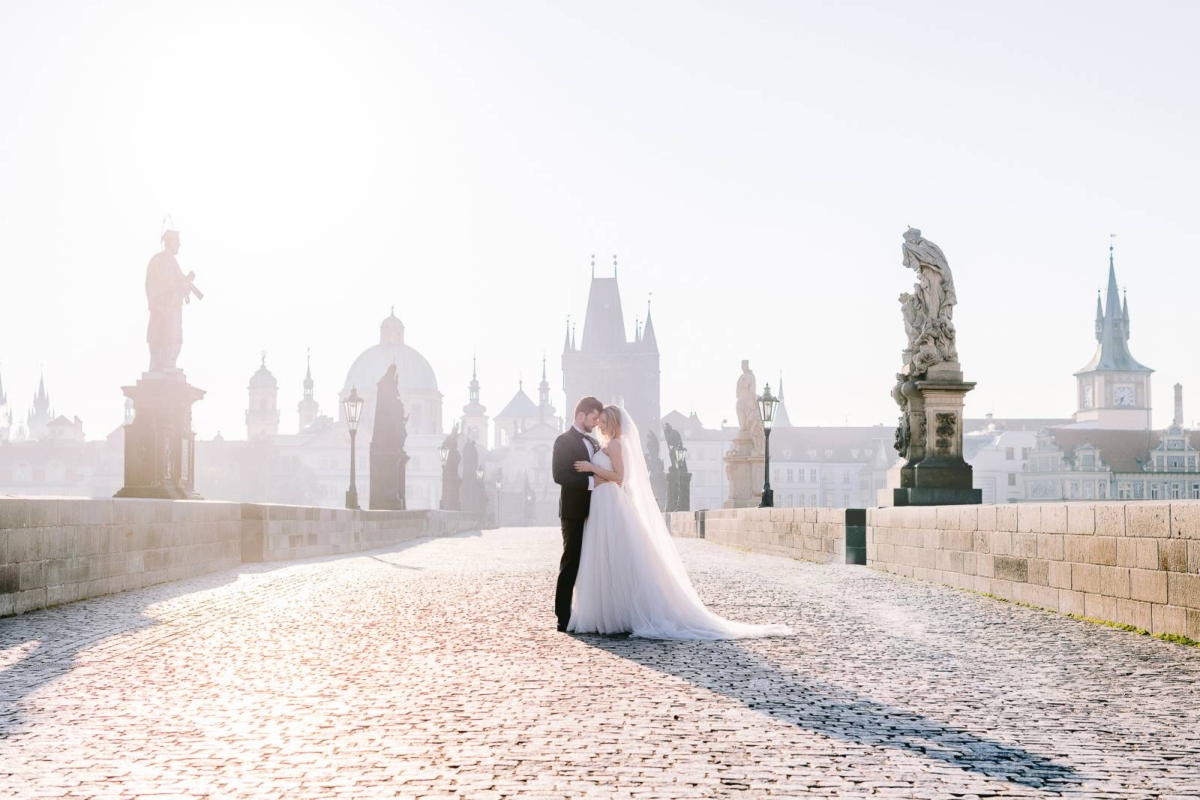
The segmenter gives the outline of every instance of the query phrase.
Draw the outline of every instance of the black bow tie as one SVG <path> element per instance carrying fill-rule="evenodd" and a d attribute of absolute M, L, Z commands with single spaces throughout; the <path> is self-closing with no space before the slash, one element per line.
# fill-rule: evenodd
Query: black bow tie
<path fill-rule="evenodd" d="M 585 433 L 580 433 L 581 437 L 591 443 L 591 444 L 595 452 L 600 449 L 598 444 L 596 440 L 589 435 Z"/>

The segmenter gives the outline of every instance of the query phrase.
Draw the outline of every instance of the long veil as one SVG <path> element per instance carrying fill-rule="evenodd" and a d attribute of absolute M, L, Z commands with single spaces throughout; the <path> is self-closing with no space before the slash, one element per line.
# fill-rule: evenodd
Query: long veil
<path fill-rule="evenodd" d="M 676 639 L 728 639 L 792 634 L 792 630 L 783 624 L 756 625 L 726 619 L 707 609 L 691 582 L 653 493 L 639 429 L 626 410 L 618 407 L 620 413 L 621 437 L 624 465 L 623 490 L 632 508 L 645 550 L 626 554 L 640 564 L 641 585 L 632 586 L 632 592 L 638 599 L 634 602 L 633 635 L 651 638 Z"/>
<path fill-rule="evenodd" d="M 621 438 L 625 471 L 623 487 L 651 543 L 662 557 L 661 562 L 668 568 L 671 578 L 698 603 L 702 603 L 689 578 L 654 495 L 649 477 L 648 468 L 639 429 L 629 413 L 622 407 L 618 407 L 620 412 Z"/>

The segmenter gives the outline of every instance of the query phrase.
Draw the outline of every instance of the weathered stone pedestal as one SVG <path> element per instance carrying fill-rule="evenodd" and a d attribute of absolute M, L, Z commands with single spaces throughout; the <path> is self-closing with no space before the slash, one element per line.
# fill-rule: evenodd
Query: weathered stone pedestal
<path fill-rule="evenodd" d="M 125 395 L 133 401 L 134 420 L 125 426 L 124 487 L 114 495 L 119 498 L 202 499 L 194 487 L 194 450 L 195 436 L 191 426 L 191 406 L 204 397 L 205 391 L 189 385 L 181 370 L 143 373 L 135 385 L 122 387 Z"/>
<path fill-rule="evenodd" d="M 373 440 L 370 455 L 370 485 L 369 508 L 373 510 L 406 510 L 406 465 L 409 458 L 403 450 L 399 451 L 376 449 Z"/>
<path fill-rule="evenodd" d="M 901 389 L 908 402 L 908 416 L 911 435 L 907 461 L 899 470 L 899 487 L 892 490 L 893 506 L 914 506 L 976 504 L 982 503 L 982 490 L 973 488 L 973 469 L 963 458 L 963 411 L 965 394 L 975 387 L 975 382 L 963 382 L 961 369 L 957 363 L 943 363 L 930 368 L 925 378 L 906 382 Z"/>
<path fill-rule="evenodd" d="M 739 435 L 733 439 L 731 448 L 725 455 L 726 472 L 729 483 L 729 496 L 724 505 L 725 508 L 737 508 L 758 507 L 761 502 L 762 489 L 764 482 L 764 455 L 753 453 L 753 440 L 748 436 Z"/>
<path fill-rule="evenodd" d="M 667 511 L 690 511 L 690 485 L 691 475 L 685 467 L 673 466 L 668 469 L 666 478 L 668 493 Z"/>

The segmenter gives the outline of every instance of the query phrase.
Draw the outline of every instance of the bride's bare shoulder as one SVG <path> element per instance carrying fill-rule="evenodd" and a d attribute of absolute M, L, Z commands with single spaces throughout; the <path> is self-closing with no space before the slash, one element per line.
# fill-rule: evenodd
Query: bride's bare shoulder
<path fill-rule="evenodd" d="M 607 448 L 611 456 L 614 451 L 620 452 L 622 448 L 622 444 L 620 438 L 616 438 L 609 441 Z"/>

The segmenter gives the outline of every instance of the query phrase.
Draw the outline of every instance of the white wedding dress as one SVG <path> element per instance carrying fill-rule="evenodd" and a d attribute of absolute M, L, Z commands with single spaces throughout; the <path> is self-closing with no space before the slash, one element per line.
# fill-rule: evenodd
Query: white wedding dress
<path fill-rule="evenodd" d="M 637 430 L 628 414 L 622 410 L 622 445 L 626 472 L 623 485 L 602 482 L 592 493 L 589 515 L 584 528 L 580 564 L 575 586 L 571 618 L 566 630 L 577 633 L 625 633 L 644 638 L 680 640 L 710 640 L 792 635 L 791 629 L 783 625 L 753 625 L 725 619 L 707 610 L 691 583 L 653 496 Z M 612 461 L 602 449 L 594 454 L 593 464 L 611 471 Z"/>

